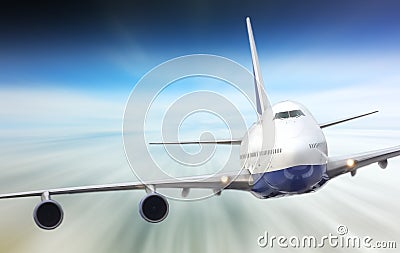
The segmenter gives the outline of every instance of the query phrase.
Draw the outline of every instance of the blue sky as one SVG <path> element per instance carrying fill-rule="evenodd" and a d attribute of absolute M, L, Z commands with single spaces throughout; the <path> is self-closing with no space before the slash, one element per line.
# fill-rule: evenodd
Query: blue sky
<path fill-rule="evenodd" d="M 300 95 L 328 92 L 346 88 L 361 89 L 366 86 L 385 90 L 397 87 L 400 62 L 400 17 L 397 12 L 399 5 L 397 1 L 369 1 L 337 1 L 333 3 L 325 1 L 228 1 L 177 1 L 169 4 L 155 1 L 118 1 L 112 4 L 106 1 L 99 1 L 95 4 L 67 2 L 34 4 L 29 2 L 23 3 L 5 3 L 1 10 L 0 35 L 0 88 L 8 99 L 18 103 L 23 97 L 34 95 L 34 99 L 42 102 L 41 106 L 35 101 L 36 112 L 44 112 L 43 108 L 49 108 L 56 114 L 55 108 L 62 108 L 63 112 L 82 112 L 80 119 L 88 118 L 76 125 L 86 125 L 88 129 L 102 127 L 98 120 L 91 124 L 89 118 L 103 118 L 109 123 L 111 117 L 114 124 L 113 130 L 120 129 L 123 110 L 129 94 L 141 77 L 156 66 L 172 58 L 188 54 L 205 53 L 220 55 L 231 59 L 251 70 L 251 62 L 245 26 L 245 16 L 251 16 L 267 91 L 273 103 L 286 99 L 299 100 L 307 105 L 308 101 L 302 101 Z M 26 110 L 24 116 L 16 123 L 3 118 L 3 126 L 16 126 L 20 121 L 20 127 L 52 125 L 41 116 L 36 117 L 32 111 Z M 363 112 L 363 108 L 355 108 L 354 112 L 347 109 L 331 111 L 332 119 L 347 114 Z M 310 109 L 318 119 L 328 120 L 319 106 Z M 78 120 L 66 117 L 62 122 L 72 125 Z M 19 115 L 9 111 L 6 104 L 3 115 Z M 99 103 L 109 108 L 104 111 L 95 109 Z M 371 104 L 366 109 L 380 109 L 378 105 Z M 12 90 L 19 100 L 9 95 Z M 49 92 L 54 97 L 65 99 L 50 99 Z M 87 111 L 74 108 L 86 107 Z M 95 115 L 105 111 L 107 115 Z M 33 122 L 25 119 L 41 119 Z M 71 101 L 69 104 L 56 101 Z M 75 104 L 75 97 L 81 102 Z M 94 103 L 85 103 L 85 99 Z M 169 91 L 173 97 L 174 90 Z"/>
<path fill-rule="evenodd" d="M 398 2 L 394 1 L 336 1 L 332 3 L 325 1 L 254 1 L 250 2 L 238 1 L 185 1 L 169 4 L 155 1 L 143 2 L 119 2 L 112 4 L 101 0 L 97 4 L 81 3 L 35 4 L 8 4 L 10 8 L 3 8 L 0 29 L 2 36 L 0 44 L 0 86 L 58 86 L 93 92 L 120 92 L 125 95 L 145 72 L 164 61 L 181 55 L 197 53 L 210 53 L 232 58 L 250 69 L 250 59 L 244 19 L 247 15 L 252 17 L 256 38 L 259 43 L 260 56 L 265 70 L 275 61 L 302 55 L 309 57 L 337 57 L 341 60 L 359 55 L 371 54 L 375 57 L 398 54 L 400 42 Z M 265 76 L 274 74 L 266 71 Z M 274 87 L 280 87 L 279 83 Z"/>

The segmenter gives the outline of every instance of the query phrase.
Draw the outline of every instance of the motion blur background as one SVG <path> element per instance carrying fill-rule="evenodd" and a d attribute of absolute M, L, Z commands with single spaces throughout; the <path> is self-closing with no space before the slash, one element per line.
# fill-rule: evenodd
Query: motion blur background
<path fill-rule="evenodd" d="M 379 114 L 324 130 L 331 154 L 336 155 L 366 151 L 400 144 L 400 116 L 398 111 L 400 91 L 400 4 L 396 1 L 381 0 L 347 1 L 196 1 L 189 1 L 18 1 L 2 1 L 0 5 L 0 193 L 137 180 L 130 169 L 125 157 L 122 140 L 122 121 L 125 104 L 131 91 L 142 76 L 156 66 L 172 58 L 188 54 L 206 53 L 228 57 L 251 70 L 251 61 L 245 26 L 245 16 L 251 16 L 267 92 L 272 102 L 290 99 L 301 102 L 309 108 L 319 123 L 377 109 Z M 42 231 L 33 223 L 32 212 L 40 198 L 0 200 L 0 252 L 14 253 L 25 252 L 220 252 L 280 252 L 280 248 L 260 249 L 256 239 L 267 230 L 270 235 L 299 236 L 310 235 L 321 236 L 336 232 L 338 224 L 346 224 L 351 235 L 370 236 L 376 240 L 397 240 L 400 234 L 399 201 L 400 157 L 389 161 L 388 169 L 382 171 L 376 164 L 360 170 L 354 179 L 347 175 L 335 179 L 317 193 L 272 200 L 259 200 L 244 192 L 223 192 L 221 196 L 193 202 L 170 201 L 170 216 L 160 224 L 150 224 L 141 219 L 138 213 L 138 203 L 145 193 L 140 191 L 62 196 L 54 198 L 64 206 L 65 216 L 63 224 L 53 232 Z M 350 249 L 295 249 L 296 252 L 343 252 Z M 197 139 L 199 135 L 196 128 L 187 127 L 185 136 Z M 206 119 L 196 123 L 203 128 L 225 127 L 208 123 Z M 178 89 L 170 89 L 167 96 L 174 97 Z M 167 161 L 162 166 L 173 167 L 176 163 Z M 252 114 L 246 118 L 250 123 L 257 118 Z M 367 252 L 395 252 L 372 249 Z M 218 92 L 224 92 L 224 87 L 216 87 Z M 205 88 L 197 84 L 192 90 Z"/>

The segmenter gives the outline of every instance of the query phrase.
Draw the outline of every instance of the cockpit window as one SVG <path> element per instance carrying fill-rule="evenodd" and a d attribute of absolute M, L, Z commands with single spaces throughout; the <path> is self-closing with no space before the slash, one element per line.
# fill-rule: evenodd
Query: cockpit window
<path fill-rule="evenodd" d="M 304 116 L 304 113 L 300 110 L 292 110 L 294 111 L 289 111 L 290 118 L 291 117 L 297 117 Z"/>
<path fill-rule="evenodd" d="M 296 118 L 301 116 L 305 116 L 303 112 L 300 110 L 291 110 L 293 111 L 289 111 L 276 113 L 274 119 L 279 119 Z"/>
<path fill-rule="evenodd" d="M 274 119 L 284 119 L 289 118 L 289 112 L 278 112 L 280 113 L 276 113 Z"/>

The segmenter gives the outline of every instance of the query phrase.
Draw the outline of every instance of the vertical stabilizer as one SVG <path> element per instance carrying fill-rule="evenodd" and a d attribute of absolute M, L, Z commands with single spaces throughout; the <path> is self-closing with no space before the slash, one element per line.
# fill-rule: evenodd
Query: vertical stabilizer
<path fill-rule="evenodd" d="M 264 110 L 271 106 L 270 105 L 270 104 L 264 90 L 264 85 L 260 68 L 258 58 L 255 42 L 254 38 L 251 24 L 250 19 L 248 16 L 246 19 L 248 35 L 249 39 L 250 46 L 252 59 L 253 72 L 254 76 L 255 91 L 256 95 L 256 101 L 257 111 L 259 115 L 263 114 Z"/>

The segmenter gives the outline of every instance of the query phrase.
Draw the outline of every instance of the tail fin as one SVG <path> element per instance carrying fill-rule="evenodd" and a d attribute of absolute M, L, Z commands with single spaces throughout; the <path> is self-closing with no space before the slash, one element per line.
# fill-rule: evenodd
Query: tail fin
<path fill-rule="evenodd" d="M 248 34 L 252 58 L 253 71 L 256 97 L 256 101 L 257 111 L 260 116 L 270 105 L 269 101 L 265 93 L 264 89 L 264 85 L 263 81 L 259 64 L 257 52 L 251 24 L 250 19 L 248 16 L 246 19 Z"/>

